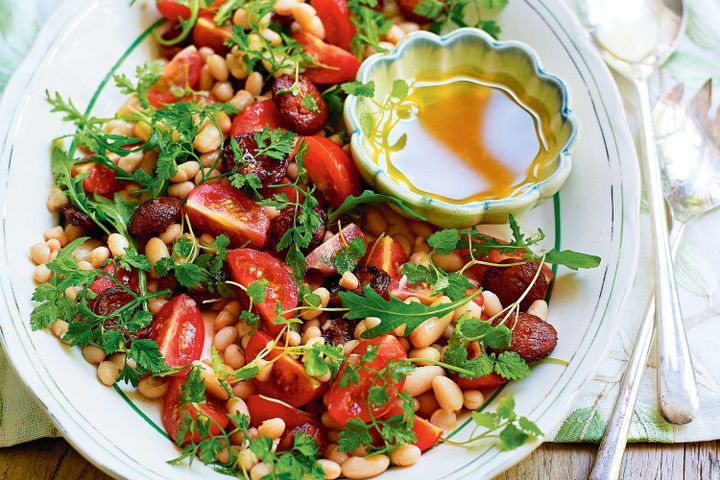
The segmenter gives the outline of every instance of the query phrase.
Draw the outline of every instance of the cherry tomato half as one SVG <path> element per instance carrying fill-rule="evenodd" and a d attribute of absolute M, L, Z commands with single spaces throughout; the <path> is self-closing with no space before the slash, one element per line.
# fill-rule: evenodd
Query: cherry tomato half
<path fill-rule="evenodd" d="M 364 263 L 368 265 L 374 266 L 384 271 L 392 278 L 399 276 L 401 266 L 406 263 L 408 259 L 407 254 L 401 245 L 388 234 L 379 238 L 369 248 L 369 253 Z"/>
<path fill-rule="evenodd" d="M 413 431 L 417 439 L 418 440 L 412 444 L 417 446 L 423 452 L 436 445 L 443 432 L 442 429 L 415 414 L 414 419 Z M 389 418 L 395 415 L 403 415 L 402 409 L 395 403 L 390 410 L 385 416 L 385 418 Z"/>
<path fill-rule="evenodd" d="M 280 113 L 272 99 L 267 99 L 253 104 L 246 108 L 235 117 L 232 124 L 230 134 L 232 137 L 237 136 L 243 133 L 249 133 L 263 130 L 266 126 L 271 130 L 278 128 L 283 128 L 284 122 Z"/>
<path fill-rule="evenodd" d="M 192 418 L 196 419 L 202 414 L 211 419 L 210 426 L 210 433 L 218 436 L 221 432 L 221 428 L 225 428 L 228 424 L 229 420 L 225 406 L 215 399 L 209 399 L 205 402 L 188 404 L 183 406 L 180 405 L 180 398 L 182 386 L 185 383 L 186 377 L 175 377 L 168 380 L 168 389 L 163 398 L 162 405 L 162 422 L 166 431 L 171 438 L 176 441 L 179 428 L 183 420 L 185 412 L 189 413 Z M 201 440 L 199 432 L 197 430 L 192 438 L 195 443 Z M 191 438 L 189 432 L 183 441 L 184 444 L 189 442 Z"/>
<path fill-rule="evenodd" d="M 180 4 L 176 1 L 172 0 L 157 0 L 156 3 L 157 8 L 161 15 L 171 22 L 176 22 L 180 19 L 189 19 L 191 15 L 191 11 L 189 7 Z"/>
<path fill-rule="evenodd" d="M 308 174 L 313 183 L 322 193 L 333 208 L 338 208 L 349 195 L 360 195 L 360 179 L 356 168 L 351 157 L 339 146 L 328 138 L 319 136 L 308 136 L 303 139 L 307 146 L 307 152 L 302 165 L 307 169 Z"/>
<path fill-rule="evenodd" d="M 373 416 L 377 418 L 387 413 L 392 407 L 397 394 L 393 389 L 386 389 L 389 399 L 385 404 L 379 406 L 369 405 L 368 400 L 368 392 L 372 386 L 382 385 L 382 381 L 378 379 L 367 369 L 359 368 L 359 382 L 341 387 L 339 382 L 348 366 L 344 364 L 332 384 L 326 397 L 329 416 L 344 426 L 350 418 L 358 418 L 367 423 L 371 421 L 369 408 L 372 408 Z M 395 336 L 385 335 L 369 340 L 362 340 L 352 351 L 347 362 L 357 365 L 361 362 L 361 356 L 372 346 L 377 347 L 377 355 L 369 362 L 364 365 L 370 369 L 380 370 L 386 367 L 389 360 L 407 358 L 405 350 Z M 393 384 L 396 390 L 402 390 L 404 380 Z"/>
<path fill-rule="evenodd" d="M 334 256 L 339 252 L 350 242 L 355 238 L 360 238 L 365 240 L 365 235 L 363 231 L 354 224 L 349 224 L 342 229 L 341 233 L 336 234 L 309 253 L 306 257 L 307 264 L 309 269 L 315 269 L 326 275 L 336 273 L 336 269 L 333 263 Z"/>
<path fill-rule="evenodd" d="M 247 248 L 233 250 L 228 253 L 228 261 L 231 275 L 234 281 L 246 287 L 258 280 L 264 280 L 268 281 L 264 303 L 256 304 L 255 307 L 262 320 L 264 330 L 273 335 L 278 335 L 284 326 L 273 323 L 277 315 L 277 302 L 279 302 L 283 311 L 291 310 L 298 306 L 298 287 L 288 267 L 281 261 L 267 253 Z M 283 316 L 288 319 L 293 317 L 295 313 L 287 311 Z"/>
<path fill-rule="evenodd" d="M 156 341 L 167 365 L 172 368 L 185 366 L 200 358 L 205 337 L 205 325 L 195 300 L 184 294 L 180 294 L 165 304 L 155 316 L 151 324 L 151 338 Z"/>
<path fill-rule="evenodd" d="M 171 61 L 166 64 L 163 68 L 161 77 L 152 88 L 148 90 L 148 98 L 152 106 L 157 108 L 162 106 L 163 103 L 173 103 L 182 100 L 173 94 L 172 88 L 196 88 L 199 81 L 202 64 L 202 59 L 196 47 L 194 46 L 188 46 L 176 54 Z"/>
<path fill-rule="evenodd" d="M 306 373 L 302 363 L 288 355 L 282 353 L 280 349 L 274 348 L 266 358 L 274 360 L 269 380 L 263 382 L 255 381 L 258 391 L 263 395 L 285 402 L 293 407 L 299 407 L 305 405 L 318 398 L 324 392 L 326 385 Z M 248 362 L 252 361 L 257 355 L 273 338 L 260 331 L 257 331 L 249 341 L 246 351 L 246 358 Z"/>
<path fill-rule="evenodd" d="M 200 14 L 194 27 L 192 33 L 193 43 L 198 47 L 210 47 L 217 53 L 223 55 L 229 51 L 228 47 L 224 43 L 232 38 L 231 26 L 217 26 L 214 21 L 214 13 L 208 12 Z"/>
<path fill-rule="evenodd" d="M 264 421 L 273 418 L 281 418 L 285 423 L 286 431 L 296 426 L 308 423 L 319 425 L 319 422 L 313 416 L 290 405 L 280 400 L 262 395 L 250 395 L 246 401 L 250 415 L 250 426 L 257 427 Z"/>
<path fill-rule="evenodd" d="M 241 245 L 249 241 L 252 247 L 260 248 L 264 246 L 270 224 L 270 220 L 266 211 L 238 190 L 228 185 L 204 183 L 192 190 L 183 209 L 190 219 L 192 225 L 199 231 L 207 231 L 216 235 L 225 234 L 229 237 L 233 245 Z"/>
<path fill-rule="evenodd" d="M 80 174 L 88 172 L 82 182 L 84 192 L 91 194 L 96 194 L 108 198 L 112 198 L 114 194 L 123 188 L 123 184 L 116 179 L 116 173 L 108 167 L 92 162 L 77 163 L 71 170 L 71 175 L 74 177 Z"/>
<path fill-rule="evenodd" d="M 323 25 L 325 32 L 325 40 L 329 43 L 345 50 L 349 50 L 351 42 L 356 33 L 356 28 L 353 24 L 350 18 L 350 14 L 345 0 L 312 0 L 311 4 L 315 9 Z"/>
<path fill-rule="evenodd" d="M 360 62 L 357 57 L 339 47 L 328 44 L 319 38 L 306 32 L 298 31 L 292 35 L 315 60 L 319 64 L 324 66 L 307 69 L 303 73 L 308 79 L 314 83 L 323 84 L 335 84 L 344 82 L 354 80 L 360 66 Z"/>

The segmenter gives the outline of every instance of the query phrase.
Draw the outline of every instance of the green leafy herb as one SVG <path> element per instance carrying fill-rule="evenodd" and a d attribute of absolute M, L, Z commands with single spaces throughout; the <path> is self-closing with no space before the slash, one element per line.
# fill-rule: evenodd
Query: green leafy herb
<path fill-rule="evenodd" d="M 366 190 L 357 196 L 352 195 L 348 196 L 338 208 L 330 212 L 328 216 L 328 221 L 333 224 L 340 216 L 351 213 L 359 206 L 365 204 L 377 204 L 382 203 L 394 205 L 407 215 L 424 221 L 428 219 L 415 212 L 400 199 L 390 195 L 380 194 L 370 190 Z"/>
<path fill-rule="evenodd" d="M 432 306 L 427 306 L 417 302 L 407 304 L 395 297 L 386 300 L 369 286 L 365 286 L 363 296 L 347 291 L 338 293 L 343 305 L 348 311 L 344 316 L 349 319 L 363 319 L 369 317 L 377 317 L 381 319 L 381 323 L 363 333 L 363 338 L 373 338 L 389 332 L 402 325 L 406 325 L 405 334 L 409 334 L 421 323 L 431 317 L 441 317 L 472 300 L 479 292 L 475 293 L 460 300 L 449 303 Z"/>
<path fill-rule="evenodd" d="M 351 272 L 355 270 L 360 260 L 365 256 L 367 247 L 365 241 L 359 237 L 355 237 L 333 257 L 332 262 L 336 269 L 338 274 L 342 275 L 346 272 Z"/>

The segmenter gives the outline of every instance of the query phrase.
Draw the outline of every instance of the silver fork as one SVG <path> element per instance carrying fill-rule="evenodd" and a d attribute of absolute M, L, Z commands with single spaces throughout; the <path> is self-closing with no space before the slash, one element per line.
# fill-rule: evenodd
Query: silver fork
<path fill-rule="evenodd" d="M 654 111 L 654 121 L 663 178 L 663 191 L 669 207 L 671 221 L 670 240 L 673 258 L 677 252 L 687 224 L 720 205 L 720 109 L 711 118 L 711 82 L 709 81 L 688 103 L 683 86 L 679 85 L 660 100 Z M 654 299 L 651 299 L 621 384 L 620 391 L 594 466 L 589 478 L 593 480 L 610 480 L 618 477 L 629 430 L 633 409 L 651 344 L 655 309 Z"/>

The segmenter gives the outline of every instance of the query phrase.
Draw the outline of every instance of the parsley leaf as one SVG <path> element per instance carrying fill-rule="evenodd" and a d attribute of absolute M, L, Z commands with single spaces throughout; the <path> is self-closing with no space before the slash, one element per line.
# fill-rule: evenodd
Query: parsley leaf
<path fill-rule="evenodd" d="M 346 272 L 350 272 L 354 271 L 360 261 L 364 256 L 366 254 L 367 246 L 364 240 L 359 237 L 355 237 L 333 257 L 332 262 L 336 269 L 338 274 L 342 275 Z"/>

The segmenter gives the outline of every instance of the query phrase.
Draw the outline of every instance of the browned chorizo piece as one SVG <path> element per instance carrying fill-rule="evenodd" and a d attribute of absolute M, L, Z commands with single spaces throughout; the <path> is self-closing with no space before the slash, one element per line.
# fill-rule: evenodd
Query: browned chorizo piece
<path fill-rule="evenodd" d="M 237 149 L 233 148 L 232 142 L 228 142 L 223 149 L 221 155 L 221 168 L 223 172 L 227 172 L 236 171 L 245 174 L 255 174 L 264 186 L 280 182 L 286 174 L 289 160 L 287 156 L 281 159 L 277 159 L 271 158 L 265 155 L 258 154 L 259 149 L 256 137 L 257 132 L 247 132 L 233 137 L 237 145 Z"/>
<path fill-rule="evenodd" d="M 505 267 L 494 266 L 487 269 L 482 277 L 482 287 L 496 294 L 504 307 L 516 302 L 529 287 L 538 270 L 539 266 L 534 263 L 527 262 L 520 265 Z M 541 273 L 526 296 L 520 304 L 521 310 L 527 310 L 534 300 L 545 299 L 548 287 L 546 277 Z M 518 259 L 508 258 L 499 263 L 518 263 Z"/>
<path fill-rule="evenodd" d="M 294 76 L 288 75 L 283 75 L 277 78 L 272 88 L 273 99 L 291 131 L 303 135 L 311 135 L 322 129 L 328 118 L 328 108 L 320 93 L 313 83 L 301 74 L 296 81 Z"/>
<path fill-rule="evenodd" d="M 147 201 L 136 208 L 131 217 L 128 226 L 128 231 L 132 234 L 138 236 L 147 236 L 153 233 L 162 233 L 171 225 L 179 221 L 181 213 L 181 207 L 182 203 L 180 199 L 172 197 L 159 197 Z"/>
<path fill-rule="evenodd" d="M 327 320 L 321 327 L 323 337 L 327 343 L 337 346 L 342 346 L 347 342 L 354 339 L 354 331 L 358 321 L 341 318 Z"/>
<path fill-rule="evenodd" d="M 278 244 L 287 231 L 293 226 L 295 214 L 295 206 L 289 206 L 281 211 L 280 215 L 273 219 L 269 228 L 267 244 L 278 254 L 282 256 L 287 253 L 287 249 L 282 249 L 278 250 Z M 320 245 L 323 241 L 326 229 L 327 215 L 323 209 L 317 208 L 312 208 L 317 212 L 321 219 L 320 225 L 315 230 L 309 246 L 304 250 L 310 251 Z"/>
<path fill-rule="evenodd" d="M 89 216 L 73 205 L 66 204 L 58 207 L 58 211 L 64 216 L 66 223 L 72 225 L 83 228 L 90 231 L 94 230 L 98 227 Z"/>
<path fill-rule="evenodd" d="M 120 286 L 113 286 L 104 290 L 96 297 L 92 303 L 92 312 L 99 316 L 106 316 L 110 315 L 136 298 Z M 147 338 L 150 332 L 150 327 L 146 326 L 136 331 L 129 331 L 123 328 L 121 332 L 127 339 L 132 338 Z M 117 319 L 112 317 L 103 321 L 103 328 L 107 331 L 118 329 Z"/>
<path fill-rule="evenodd" d="M 533 315 L 523 312 L 516 316 L 512 315 L 505 321 L 504 325 L 512 331 L 512 336 L 510 345 L 507 350 L 515 352 L 527 362 L 534 362 L 546 357 L 552 352 L 557 344 L 558 338 L 555 328 L 550 324 Z M 504 316 L 500 316 L 493 321 L 493 325 L 498 325 L 502 320 Z"/>
<path fill-rule="evenodd" d="M 372 265 L 364 266 L 357 266 L 353 272 L 359 281 L 359 285 L 353 292 L 359 295 L 364 295 L 363 291 L 365 286 L 368 285 L 376 292 L 383 297 L 387 298 L 391 279 L 387 273 L 380 269 Z M 330 293 L 329 305 L 334 307 L 343 305 L 338 295 L 342 291 L 348 291 L 338 286 L 340 276 L 335 276 L 328 279 L 326 286 Z"/>

